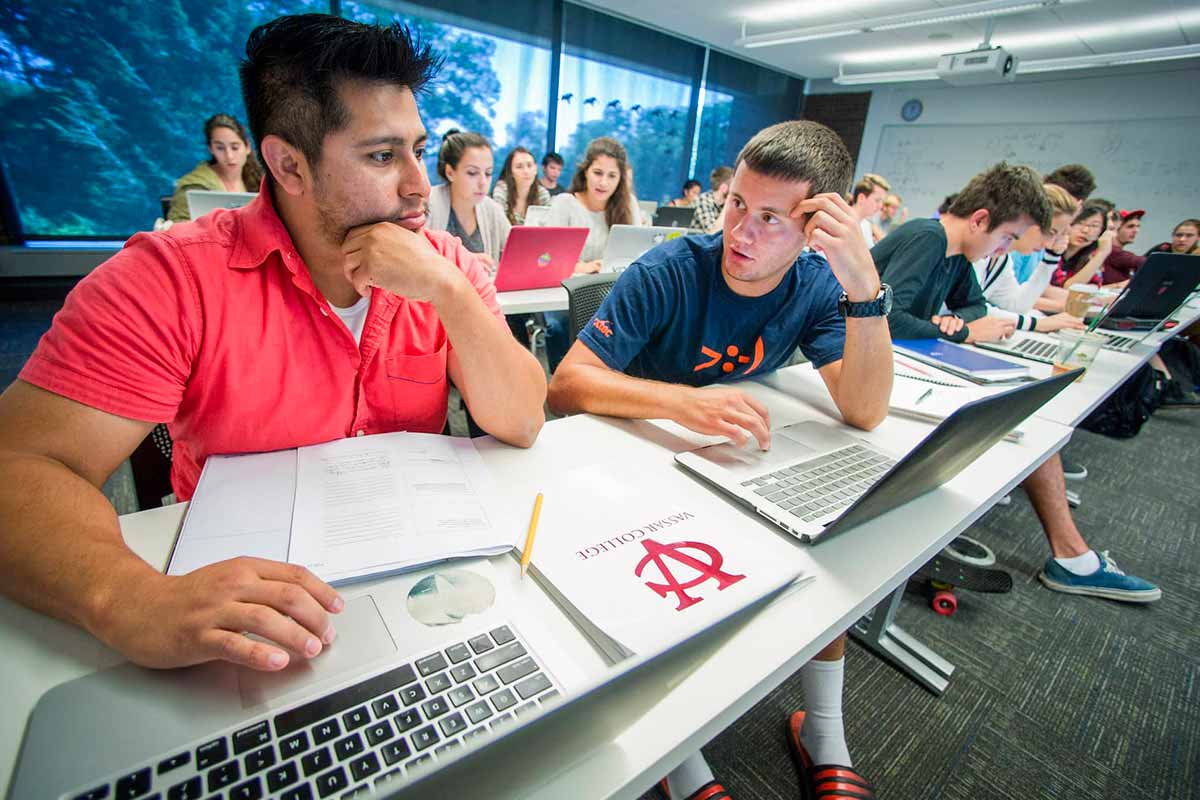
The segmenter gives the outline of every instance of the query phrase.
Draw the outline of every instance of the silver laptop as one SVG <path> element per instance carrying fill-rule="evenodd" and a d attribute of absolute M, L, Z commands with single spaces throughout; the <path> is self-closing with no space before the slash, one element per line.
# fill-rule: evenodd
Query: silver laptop
<path fill-rule="evenodd" d="M 128 663 L 62 684 L 44 694 L 30 716 L 8 796 L 50 798 L 312 798 L 389 795 L 554 708 L 568 693 L 544 659 L 498 603 L 476 615 L 462 612 L 506 590 L 490 585 L 493 573 L 458 562 L 388 579 L 353 597 L 337 619 L 338 639 L 315 660 L 291 665 L 281 673 L 260 673 L 217 662 L 179 670 L 147 670 Z M 546 658 L 564 658 L 551 647 Z"/>
<path fill-rule="evenodd" d="M 214 210 L 223 208 L 228 209 L 238 208 L 246 205 L 257 197 L 257 192 L 223 192 L 203 190 L 189 190 L 186 194 L 190 219 L 195 220 L 209 213 Z"/>
<path fill-rule="evenodd" d="M 1057 350 L 1057 338 L 1049 334 L 1026 331 L 1017 331 L 1009 338 L 994 342 L 979 342 L 974 346 L 1043 363 L 1052 364 Z M 1092 332 L 1099 334 L 1105 338 L 1104 349 L 1123 353 L 1129 351 L 1146 336 L 1131 336 L 1106 332 L 1098 329 Z"/>
<path fill-rule="evenodd" d="M 545 206 L 535 205 L 527 207 L 524 222 L 524 226 L 546 226 L 549 220 L 550 206 Z"/>
<path fill-rule="evenodd" d="M 722 443 L 675 455 L 676 462 L 717 488 L 737 499 L 802 541 L 810 543 L 827 538 L 891 510 L 946 483 L 1079 376 L 1079 369 L 968 402 L 941 421 L 914 449 L 901 456 L 893 456 L 831 424 L 804 421 L 773 431 L 770 451 L 759 451 L 753 440 L 743 447 Z"/>
<path fill-rule="evenodd" d="M 614 225 L 610 230 L 609 236 L 602 260 L 601 272 L 621 272 L 644 254 L 658 245 L 687 234 L 683 228 L 652 227 L 629 225 Z"/>

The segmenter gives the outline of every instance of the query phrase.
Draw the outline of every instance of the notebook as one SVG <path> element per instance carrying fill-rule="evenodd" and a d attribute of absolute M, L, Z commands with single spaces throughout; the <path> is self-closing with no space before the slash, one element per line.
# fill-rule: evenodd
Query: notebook
<path fill-rule="evenodd" d="M 1027 379 L 1030 375 L 1029 367 L 981 353 L 976 350 L 941 339 L 925 339 L 894 340 L 893 344 L 895 351 L 927 364 L 979 383 L 989 383 Z"/>

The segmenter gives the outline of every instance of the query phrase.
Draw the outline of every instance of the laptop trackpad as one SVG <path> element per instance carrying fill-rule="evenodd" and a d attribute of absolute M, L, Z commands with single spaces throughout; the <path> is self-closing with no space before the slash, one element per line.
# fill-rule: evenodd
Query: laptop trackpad
<path fill-rule="evenodd" d="M 293 656 L 287 668 L 279 672 L 270 673 L 244 669 L 238 669 L 239 690 L 243 707 L 248 708 L 265 703 L 273 704 L 278 698 L 353 669 L 359 669 L 396 652 L 397 648 L 371 595 L 362 595 L 348 600 L 343 612 L 335 616 L 334 621 L 338 636 L 332 645 L 327 647 L 314 659 Z"/>
<path fill-rule="evenodd" d="M 713 445 L 694 451 L 696 455 L 730 472 L 733 476 L 748 475 L 757 475 L 769 470 L 776 464 L 791 463 L 847 444 L 847 440 L 854 441 L 844 433 L 817 422 L 804 422 L 784 427 L 772 432 L 771 447 L 769 451 L 761 451 L 753 438 L 740 448 L 732 444 Z"/>

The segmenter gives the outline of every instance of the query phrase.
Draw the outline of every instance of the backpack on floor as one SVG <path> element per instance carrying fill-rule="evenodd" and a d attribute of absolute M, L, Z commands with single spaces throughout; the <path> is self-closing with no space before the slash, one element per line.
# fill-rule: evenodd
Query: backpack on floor
<path fill-rule="evenodd" d="M 1161 403 L 1163 392 L 1162 375 L 1147 364 L 1132 375 L 1079 425 L 1085 430 L 1115 438 L 1130 438 L 1136 435 L 1145 422 Z"/>

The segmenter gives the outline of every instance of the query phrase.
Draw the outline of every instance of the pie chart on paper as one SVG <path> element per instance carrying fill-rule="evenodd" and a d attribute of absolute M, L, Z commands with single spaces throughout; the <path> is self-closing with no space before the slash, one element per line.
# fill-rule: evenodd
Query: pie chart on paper
<path fill-rule="evenodd" d="M 495 601 L 496 591 L 490 581 L 476 573 L 461 569 L 445 569 L 420 579 L 410 590 L 407 599 L 407 609 L 412 618 L 427 626 L 440 626 L 457 624 L 470 615 L 482 613 L 492 607 Z"/>

